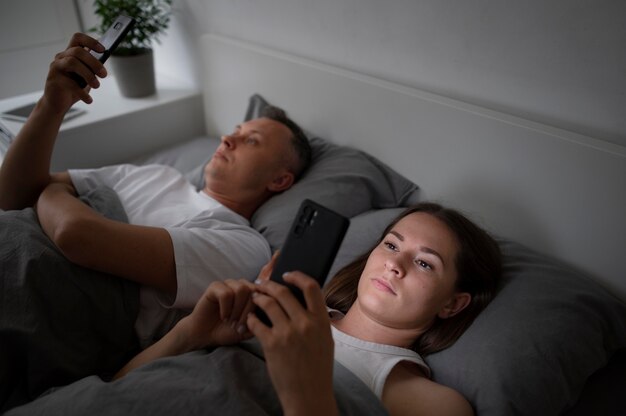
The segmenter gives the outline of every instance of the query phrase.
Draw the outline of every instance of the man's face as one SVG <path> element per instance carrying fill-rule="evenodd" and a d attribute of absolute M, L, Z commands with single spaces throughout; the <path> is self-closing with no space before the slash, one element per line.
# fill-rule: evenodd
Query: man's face
<path fill-rule="evenodd" d="M 287 187 L 293 182 L 292 167 L 295 161 L 295 154 L 291 142 L 292 132 L 283 124 L 267 118 L 259 118 L 239 124 L 231 134 L 222 136 L 220 145 L 205 170 L 205 177 L 207 186 L 211 191 L 236 197 L 257 197 L 267 192 L 278 192 L 283 185 L 280 179 L 289 174 L 292 178 Z"/>

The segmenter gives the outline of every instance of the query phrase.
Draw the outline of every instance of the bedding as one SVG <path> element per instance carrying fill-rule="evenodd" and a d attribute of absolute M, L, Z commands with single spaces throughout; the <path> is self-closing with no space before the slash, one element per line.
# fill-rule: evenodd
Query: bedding
<path fill-rule="evenodd" d="M 197 415 L 282 415 L 279 402 L 267 373 L 260 346 L 251 340 L 239 346 L 222 347 L 211 350 L 198 351 L 175 357 L 161 359 L 135 370 L 123 378 L 110 383 L 103 382 L 100 378 L 92 376 L 44 396 L 28 405 L 14 409 L 6 416 L 31 415 L 123 415 L 138 414 L 161 415 L 185 414 L 190 416 Z M 334 392 L 342 415 L 382 415 L 386 414 L 380 402 L 356 376 L 336 362 L 333 373 Z"/>
<path fill-rule="evenodd" d="M 106 378 L 118 370 L 138 349 L 134 326 L 139 307 L 137 285 L 129 281 L 81 267 L 69 262 L 43 232 L 32 207 L 23 210 L 0 212 L 0 241 L 12 243 L 0 245 L 0 339 L 0 404 L 8 399 L 7 406 L 34 399 L 49 386 L 63 385 L 90 374 L 98 374 Z M 97 188 L 82 197 L 83 201 L 108 218 L 125 221 L 126 215 L 116 194 L 108 188 Z"/>

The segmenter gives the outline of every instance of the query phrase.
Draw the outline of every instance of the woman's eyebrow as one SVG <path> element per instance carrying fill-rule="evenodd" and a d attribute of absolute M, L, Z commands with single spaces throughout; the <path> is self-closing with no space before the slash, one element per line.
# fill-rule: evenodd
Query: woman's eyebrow
<path fill-rule="evenodd" d="M 421 251 L 431 254 L 439 258 L 439 259 L 444 266 L 445 266 L 445 263 L 443 257 L 435 250 L 428 247 L 420 247 Z"/>
<path fill-rule="evenodd" d="M 435 250 L 431 248 L 423 246 L 422 247 L 421 245 L 420 250 L 426 253 L 431 254 L 439 258 L 439 259 L 444 266 L 445 262 L 442 256 Z M 388 233 L 393 235 L 396 237 L 402 242 L 404 241 L 404 236 L 398 232 L 394 230 L 393 230 Z"/>

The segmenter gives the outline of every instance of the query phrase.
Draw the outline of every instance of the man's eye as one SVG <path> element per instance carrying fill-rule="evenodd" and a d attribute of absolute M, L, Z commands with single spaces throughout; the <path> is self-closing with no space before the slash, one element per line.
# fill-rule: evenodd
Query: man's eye
<path fill-rule="evenodd" d="M 255 145 L 256 143 L 257 145 L 258 141 L 257 139 L 252 137 L 248 137 L 246 140 L 246 143 Z"/>

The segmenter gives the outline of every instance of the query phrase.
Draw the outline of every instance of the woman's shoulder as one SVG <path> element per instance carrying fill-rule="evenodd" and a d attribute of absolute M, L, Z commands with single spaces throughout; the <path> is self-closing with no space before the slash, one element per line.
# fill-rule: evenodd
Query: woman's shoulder
<path fill-rule="evenodd" d="M 390 373 L 385 384 L 382 397 L 383 402 L 391 415 L 418 414 L 459 415 L 474 415 L 473 409 L 467 400 L 458 392 L 451 388 L 435 382 L 426 377 L 416 366 L 409 363 L 398 363 Z"/>

